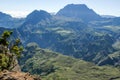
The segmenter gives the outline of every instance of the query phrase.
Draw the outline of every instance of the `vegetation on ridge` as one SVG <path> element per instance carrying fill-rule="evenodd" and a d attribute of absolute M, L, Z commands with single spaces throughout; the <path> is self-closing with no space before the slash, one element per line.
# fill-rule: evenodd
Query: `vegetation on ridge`
<path fill-rule="evenodd" d="M 12 35 L 12 31 L 4 31 L 0 38 L 0 71 L 5 69 L 10 70 L 11 70 L 16 66 L 15 61 L 17 56 L 19 59 L 21 52 L 23 51 L 23 47 L 19 44 L 21 44 L 20 39 L 16 39 L 15 41 L 11 41 L 10 43 L 10 36 Z"/>
<path fill-rule="evenodd" d="M 73 58 L 71 57 L 65 56 L 61 54 L 44 49 L 39 48 L 39 46 L 37 44 L 33 43 L 29 43 L 25 49 L 25 50 L 22 55 L 20 62 L 21 66 L 23 71 L 33 73 L 31 74 L 36 74 L 41 76 L 42 78 L 42 80 L 109 80 L 114 79 L 119 80 L 120 78 L 120 72 L 118 68 L 116 68 L 109 66 L 105 66 L 99 67 L 101 66 L 96 66 L 95 64 L 78 59 Z"/>

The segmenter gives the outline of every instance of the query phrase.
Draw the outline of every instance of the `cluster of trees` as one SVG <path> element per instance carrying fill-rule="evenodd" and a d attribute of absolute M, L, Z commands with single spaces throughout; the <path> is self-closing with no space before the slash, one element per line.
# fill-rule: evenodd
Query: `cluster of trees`
<path fill-rule="evenodd" d="M 21 42 L 20 39 L 16 39 L 12 41 L 10 41 L 10 36 L 11 36 L 13 32 L 11 31 L 4 31 L 2 35 L 0 37 L 0 71 L 5 69 L 10 70 L 11 70 L 16 66 L 15 61 L 16 59 L 20 57 L 20 55 L 23 50 L 23 46 L 21 46 Z"/>

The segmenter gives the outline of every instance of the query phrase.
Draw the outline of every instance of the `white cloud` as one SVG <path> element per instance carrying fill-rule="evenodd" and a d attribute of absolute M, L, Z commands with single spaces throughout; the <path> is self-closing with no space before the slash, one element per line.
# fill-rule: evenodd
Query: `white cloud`
<path fill-rule="evenodd" d="M 31 12 L 27 11 L 5 11 L 3 12 L 9 14 L 13 17 L 20 18 L 25 17 Z"/>

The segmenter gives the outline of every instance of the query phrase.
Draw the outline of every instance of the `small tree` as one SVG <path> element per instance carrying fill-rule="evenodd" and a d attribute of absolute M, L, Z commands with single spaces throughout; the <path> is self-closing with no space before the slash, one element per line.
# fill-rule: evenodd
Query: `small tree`
<path fill-rule="evenodd" d="M 0 38 L 0 70 L 1 70 L 5 69 L 10 70 L 15 67 L 14 62 L 15 64 L 15 59 L 20 57 L 21 52 L 23 51 L 23 46 L 22 48 L 20 39 L 17 39 L 11 42 L 9 41 L 10 37 L 11 36 L 13 32 L 11 31 L 4 31 Z"/>

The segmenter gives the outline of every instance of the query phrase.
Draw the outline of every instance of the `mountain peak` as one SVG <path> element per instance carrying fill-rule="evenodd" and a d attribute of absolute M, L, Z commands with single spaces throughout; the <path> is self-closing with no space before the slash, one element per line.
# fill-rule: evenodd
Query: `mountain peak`
<path fill-rule="evenodd" d="M 67 5 L 56 14 L 58 16 L 68 17 L 73 18 L 77 18 L 78 20 L 78 18 L 83 20 L 84 21 L 91 21 L 100 19 L 101 17 L 97 14 L 91 9 L 90 9 L 84 4 L 69 4 Z"/>
<path fill-rule="evenodd" d="M 7 13 L 0 12 L 0 19 L 8 19 L 12 18 L 10 15 L 6 14 Z"/>
<path fill-rule="evenodd" d="M 40 12 L 37 10 L 32 11 L 30 14 L 31 14 L 35 13 L 33 14 L 38 13 Z"/>
<path fill-rule="evenodd" d="M 25 24 L 26 23 L 35 24 L 42 20 L 44 20 L 48 18 L 48 19 L 51 18 L 51 15 L 47 12 L 43 10 L 37 11 L 39 10 L 35 10 L 29 14 L 26 18 Z"/>
<path fill-rule="evenodd" d="M 77 9 L 75 8 L 84 9 L 89 8 L 84 4 L 69 4 L 63 8 L 74 8 Z"/>

